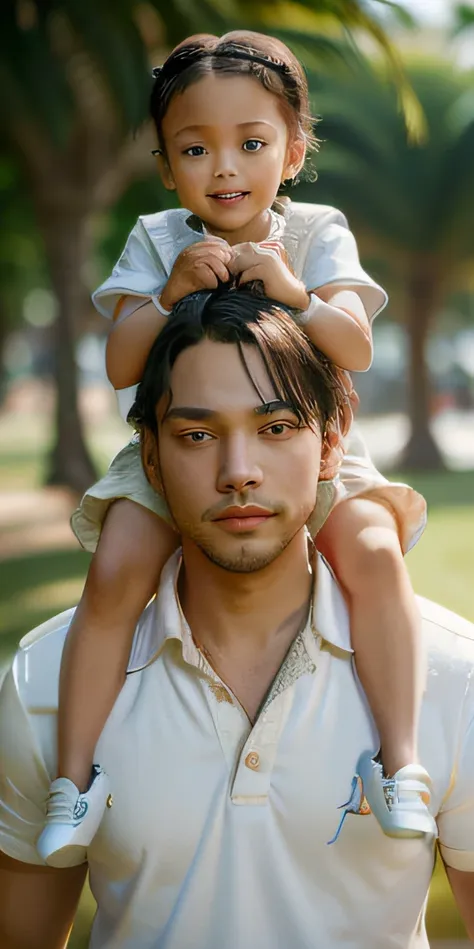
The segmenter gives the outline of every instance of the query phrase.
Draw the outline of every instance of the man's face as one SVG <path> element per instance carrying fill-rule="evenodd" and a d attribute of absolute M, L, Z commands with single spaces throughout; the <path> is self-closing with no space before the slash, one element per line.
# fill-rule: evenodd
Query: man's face
<path fill-rule="evenodd" d="M 289 407 L 277 399 L 258 350 L 252 346 L 242 346 L 247 368 L 254 382 L 254 387 L 243 365 L 236 345 L 205 340 L 181 353 L 174 365 L 171 378 L 172 400 L 170 406 L 164 398 L 157 409 L 159 429 L 159 465 L 163 491 L 175 524 L 183 539 L 183 548 L 193 543 L 213 562 L 230 571 L 251 572 L 262 568 L 273 561 L 304 526 L 315 505 L 320 460 L 321 440 L 318 430 L 300 426 L 296 417 Z"/>

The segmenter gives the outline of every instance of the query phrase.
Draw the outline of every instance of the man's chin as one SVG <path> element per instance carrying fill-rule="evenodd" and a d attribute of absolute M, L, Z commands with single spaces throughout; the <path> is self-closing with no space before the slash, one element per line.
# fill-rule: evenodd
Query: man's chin
<path fill-rule="evenodd" d="M 292 540 L 291 537 L 276 544 L 260 547 L 256 545 L 243 543 L 233 550 L 226 550 L 217 545 L 199 542 L 197 546 L 209 561 L 226 571 L 240 574 L 257 572 L 267 567 L 278 558 Z"/>

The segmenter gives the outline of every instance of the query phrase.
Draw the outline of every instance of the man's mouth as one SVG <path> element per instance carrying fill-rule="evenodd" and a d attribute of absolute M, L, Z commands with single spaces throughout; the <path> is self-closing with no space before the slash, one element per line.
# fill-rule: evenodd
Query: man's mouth
<path fill-rule="evenodd" d="M 221 526 L 224 530 L 234 533 L 241 533 L 248 532 L 262 525 L 275 516 L 275 513 L 265 508 L 253 505 L 248 505 L 241 507 L 234 506 L 226 509 L 215 518 L 213 520 Z"/>
<path fill-rule="evenodd" d="M 251 193 L 247 191 L 222 191 L 208 194 L 209 197 L 220 203 L 228 205 L 237 203 L 241 201 Z"/>

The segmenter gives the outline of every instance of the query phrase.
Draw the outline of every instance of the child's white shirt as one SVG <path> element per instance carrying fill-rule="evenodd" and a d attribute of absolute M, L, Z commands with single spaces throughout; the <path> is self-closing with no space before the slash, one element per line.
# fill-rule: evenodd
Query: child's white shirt
<path fill-rule="evenodd" d="M 327 285 L 356 291 L 362 300 L 369 320 L 373 319 L 387 304 L 387 293 L 362 268 L 355 239 L 342 212 L 329 206 L 277 199 L 271 212 L 271 225 L 268 239 L 282 241 L 295 274 L 304 284 L 307 290 L 316 290 Z M 103 316 L 113 320 L 120 299 L 125 296 L 138 298 L 135 305 L 131 300 L 126 309 L 121 310 L 119 319 L 123 320 L 142 304 L 141 298 L 156 300 L 164 289 L 178 256 L 187 247 L 208 237 L 201 222 L 186 209 L 171 209 L 151 214 L 140 216 L 111 275 L 93 294 L 94 305 Z M 136 386 L 117 391 L 120 412 L 125 418 L 135 398 Z"/>

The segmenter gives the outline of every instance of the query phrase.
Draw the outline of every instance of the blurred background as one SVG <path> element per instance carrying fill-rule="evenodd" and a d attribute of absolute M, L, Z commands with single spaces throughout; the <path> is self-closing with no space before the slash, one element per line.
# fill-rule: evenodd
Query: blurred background
<path fill-rule="evenodd" d="M 146 117 L 151 65 L 162 62 L 168 50 L 189 34 L 247 28 L 270 32 L 288 43 L 306 66 L 321 149 L 313 162 L 319 177 L 309 175 L 290 190 L 292 199 L 335 205 L 344 211 L 358 240 L 364 267 L 390 291 L 390 305 L 376 322 L 374 367 L 354 379 L 361 398 L 360 422 L 375 460 L 382 468 L 408 480 L 428 497 L 430 518 L 426 534 L 408 559 L 416 591 L 474 620 L 472 585 L 474 562 L 474 3 L 434 0 L 120 0 L 3 0 L 0 11 L 0 444 L 0 656 L 4 662 L 24 631 L 78 601 L 89 559 L 71 535 L 68 520 L 78 498 L 130 436 L 126 424 L 120 421 L 103 365 L 107 324 L 93 310 L 89 295 L 112 268 L 138 215 L 170 207 L 170 194 L 161 188 L 149 150 L 156 145 Z M 428 915 L 431 937 L 462 941 L 464 932 L 439 866 L 435 873 Z M 86 893 L 70 943 L 73 949 L 84 949 L 94 904 Z"/>

